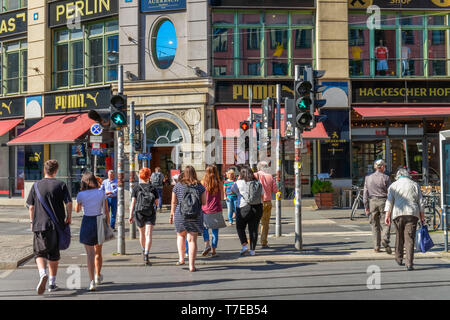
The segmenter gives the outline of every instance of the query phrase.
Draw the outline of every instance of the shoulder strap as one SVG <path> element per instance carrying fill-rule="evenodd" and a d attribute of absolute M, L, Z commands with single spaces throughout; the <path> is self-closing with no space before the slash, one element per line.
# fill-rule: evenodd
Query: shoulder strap
<path fill-rule="evenodd" d="M 44 208 L 48 215 L 55 225 L 56 228 L 60 230 L 60 226 L 53 212 L 48 206 L 46 202 L 42 197 L 38 189 L 37 182 L 34 184 L 34 188 L 37 196 L 40 202 Z"/>

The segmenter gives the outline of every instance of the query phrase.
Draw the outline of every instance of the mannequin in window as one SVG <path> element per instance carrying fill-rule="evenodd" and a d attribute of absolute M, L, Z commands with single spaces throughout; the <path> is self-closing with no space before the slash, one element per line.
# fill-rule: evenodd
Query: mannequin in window
<path fill-rule="evenodd" d="M 387 47 L 384 46 L 383 41 L 384 40 L 379 40 L 379 44 L 380 45 L 375 48 L 375 56 L 377 61 L 376 66 L 377 73 L 380 75 L 386 75 L 386 71 L 388 70 L 388 62 L 387 64 L 388 56 L 389 52 Z"/>
<path fill-rule="evenodd" d="M 403 38 L 401 51 L 402 67 L 402 76 L 409 75 L 411 74 L 409 65 L 410 61 L 409 61 L 411 53 L 411 49 L 410 48 L 406 46 L 406 40 L 404 39 Z"/>
<path fill-rule="evenodd" d="M 352 46 L 351 49 L 352 55 L 352 59 L 353 75 L 362 75 L 363 73 L 363 62 L 361 59 L 361 55 L 363 51 L 360 46 Z"/>

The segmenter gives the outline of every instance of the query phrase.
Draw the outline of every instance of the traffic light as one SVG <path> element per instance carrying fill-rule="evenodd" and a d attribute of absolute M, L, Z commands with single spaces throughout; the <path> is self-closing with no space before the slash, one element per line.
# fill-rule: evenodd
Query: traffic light
<path fill-rule="evenodd" d="M 262 124 L 263 124 L 262 128 L 264 129 L 273 128 L 274 126 L 274 99 L 273 99 L 269 97 L 269 98 L 264 99 L 262 102 Z"/>
<path fill-rule="evenodd" d="M 294 96 L 296 111 L 295 121 L 295 125 L 302 130 L 308 130 L 312 119 L 312 116 L 310 111 L 312 103 L 311 94 L 312 87 L 312 83 L 304 76 L 303 80 L 296 79 L 294 86 Z"/>
<path fill-rule="evenodd" d="M 241 121 L 240 124 L 240 129 L 245 133 L 250 127 L 250 122 L 248 121 Z"/>
<path fill-rule="evenodd" d="M 108 109 L 99 109 L 95 110 L 90 110 L 88 113 L 88 117 L 98 123 L 104 128 L 108 128 L 110 125 L 110 110 Z"/>
<path fill-rule="evenodd" d="M 127 126 L 127 97 L 121 94 L 117 94 L 112 96 L 110 102 L 110 127 L 113 129 L 120 129 L 125 126 Z"/>
<path fill-rule="evenodd" d="M 311 123 L 310 129 L 313 129 L 316 125 L 316 123 L 322 121 L 327 117 L 318 115 L 314 115 L 315 111 L 318 110 L 326 104 L 326 99 L 318 99 L 318 95 L 323 92 L 326 87 L 319 84 L 317 80 L 324 76 L 326 70 L 315 70 L 310 67 L 305 67 L 304 72 L 304 78 L 312 84 L 311 93 L 311 98 L 310 113 L 313 117 Z"/>

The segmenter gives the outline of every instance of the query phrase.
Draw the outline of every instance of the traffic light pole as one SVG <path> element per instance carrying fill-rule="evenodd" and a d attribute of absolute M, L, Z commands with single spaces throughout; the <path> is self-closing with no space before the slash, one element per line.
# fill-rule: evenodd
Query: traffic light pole
<path fill-rule="evenodd" d="M 276 181 L 279 193 L 281 186 L 281 159 L 280 155 L 281 145 L 281 112 L 280 108 L 281 98 L 281 85 L 277 83 L 276 90 L 277 98 L 276 121 Z M 277 194 L 276 199 L 276 237 L 281 237 L 282 232 L 281 227 L 281 199 L 278 192 Z"/>
<path fill-rule="evenodd" d="M 302 144 L 301 130 L 296 125 L 295 130 L 295 162 L 294 166 L 295 172 L 295 250 L 302 250 L 302 228 L 301 219 L 302 221 L 301 202 L 301 142 Z M 300 78 L 300 65 L 295 65 L 295 79 L 297 82 Z"/>
<path fill-rule="evenodd" d="M 254 162 L 253 151 L 254 147 L 253 140 L 253 123 L 252 104 L 252 90 L 250 86 L 248 87 L 249 107 L 250 126 L 249 141 L 249 149 L 248 153 L 249 159 L 249 164 L 252 169 L 253 167 Z"/>
<path fill-rule="evenodd" d="M 117 211 L 118 219 L 118 239 L 117 245 L 118 253 L 125 256 L 125 221 L 124 216 L 125 210 L 124 203 L 125 205 L 124 196 L 124 138 L 123 129 L 117 130 L 118 148 L 117 156 L 118 186 L 118 213 Z M 123 65 L 118 65 L 118 93 L 123 95 Z"/>
<path fill-rule="evenodd" d="M 136 123 L 135 125 L 134 102 L 133 100 L 130 105 L 130 113 L 129 136 L 130 149 L 129 156 L 129 185 L 130 199 L 134 186 L 135 188 L 135 147 L 134 143 L 135 129 Z M 136 239 L 136 223 L 134 220 L 130 227 L 131 228 L 130 237 L 132 239 Z"/>

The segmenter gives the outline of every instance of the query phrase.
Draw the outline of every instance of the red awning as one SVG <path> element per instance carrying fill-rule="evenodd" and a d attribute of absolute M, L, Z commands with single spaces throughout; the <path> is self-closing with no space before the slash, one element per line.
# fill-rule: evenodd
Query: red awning
<path fill-rule="evenodd" d="M 4 135 L 5 134 L 18 125 L 24 119 L 12 119 L 8 120 L 1 120 L 0 123 L 0 136 Z"/>
<path fill-rule="evenodd" d="M 365 119 L 382 119 L 405 118 L 420 118 L 429 117 L 443 117 L 450 116 L 450 107 L 354 107 L 353 109 Z"/>
<path fill-rule="evenodd" d="M 88 113 L 83 113 L 81 114 L 59 115 L 47 116 L 12 140 L 7 143 L 7 145 L 22 145 L 45 144 L 55 144 L 74 143 L 76 139 L 85 133 L 95 122 L 88 118 Z"/>
<path fill-rule="evenodd" d="M 217 115 L 219 130 L 222 137 L 238 137 L 240 133 L 239 132 L 239 126 L 240 122 L 244 120 L 248 120 L 249 116 L 249 111 L 248 107 L 216 107 L 216 111 Z M 310 131 L 306 131 L 302 134 L 304 139 L 330 139 L 322 123 L 318 123 L 314 129 Z M 284 136 L 284 121 L 283 117 L 284 112 L 284 108 L 281 108 L 282 119 L 281 122 L 281 136 Z M 259 107 L 253 107 L 251 112 L 257 113 L 261 113 L 262 109 Z"/>

